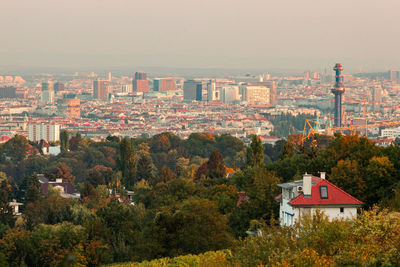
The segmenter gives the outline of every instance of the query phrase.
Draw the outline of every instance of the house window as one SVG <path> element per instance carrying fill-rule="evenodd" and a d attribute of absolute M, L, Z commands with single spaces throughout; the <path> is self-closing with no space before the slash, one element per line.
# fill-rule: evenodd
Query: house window
<path fill-rule="evenodd" d="M 321 185 L 320 188 L 320 195 L 321 199 L 327 199 L 328 197 L 328 189 L 326 185 Z"/>
<path fill-rule="evenodd" d="M 344 208 L 342 207 L 340 207 L 340 213 L 344 213 Z"/>

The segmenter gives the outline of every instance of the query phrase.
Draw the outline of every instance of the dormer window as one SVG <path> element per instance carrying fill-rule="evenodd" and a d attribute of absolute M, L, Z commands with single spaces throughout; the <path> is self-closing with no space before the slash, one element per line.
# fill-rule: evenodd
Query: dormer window
<path fill-rule="evenodd" d="M 328 189 L 326 185 L 321 185 L 320 188 L 320 195 L 321 199 L 328 199 Z"/>

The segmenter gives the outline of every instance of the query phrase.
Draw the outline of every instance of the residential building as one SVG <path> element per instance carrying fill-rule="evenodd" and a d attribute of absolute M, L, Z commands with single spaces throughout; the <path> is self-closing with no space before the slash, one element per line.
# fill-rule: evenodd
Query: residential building
<path fill-rule="evenodd" d="M 109 96 L 109 82 L 106 80 L 99 80 L 99 79 L 93 81 L 93 98 L 98 100 L 107 101 Z"/>
<path fill-rule="evenodd" d="M 176 90 L 176 83 L 174 78 L 155 78 L 153 82 L 154 91 L 161 91 L 159 92 L 166 91 L 172 91 Z"/>
<path fill-rule="evenodd" d="M 302 216 L 315 214 L 318 209 L 325 214 L 330 220 L 337 219 L 351 219 L 357 217 L 357 208 L 362 206 L 362 202 L 347 193 L 334 185 L 325 179 L 325 173 L 321 173 L 321 177 L 313 176 L 309 174 L 305 174 L 301 180 L 277 185 L 282 189 L 282 193 L 275 198 L 280 204 L 280 222 L 281 226 L 291 226 L 300 220 Z"/>
<path fill-rule="evenodd" d="M 56 124 L 28 124 L 28 138 L 30 141 L 34 141 L 36 142 L 42 140 L 53 142 L 59 140 L 60 132 L 60 125 Z"/>

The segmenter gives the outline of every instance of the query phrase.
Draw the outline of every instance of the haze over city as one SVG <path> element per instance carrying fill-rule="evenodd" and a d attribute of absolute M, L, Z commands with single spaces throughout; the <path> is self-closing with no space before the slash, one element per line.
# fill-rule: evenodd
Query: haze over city
<path fill-rule="evenodd" d="M 0 48 L 0 69 L 12 71 L 36 68 L 104 70 L 118 69 L 128 71 L 135 67 L 184 68 L 213 68 L 274 71 L 278 72 L 331 69 L 332 62 L 342 62 L 348 72 L 384 71 L 399 68 L 399 54 L 400 38 L 395 29 L 400 23 L 400 1 L 394 0 L 375 1 L 371 0 L 331 1 L 307 0 L 303 1 L 227 0 L 208 0 L 198 1 L 172 0 L 168 1 L 156 0 L 137 1 L 117 0 L 77 0 L 63 1 L 41 0 L 21 0 L 17 1 L 3 1 L 0 11 L 0 27 L 3 39 Z"/>

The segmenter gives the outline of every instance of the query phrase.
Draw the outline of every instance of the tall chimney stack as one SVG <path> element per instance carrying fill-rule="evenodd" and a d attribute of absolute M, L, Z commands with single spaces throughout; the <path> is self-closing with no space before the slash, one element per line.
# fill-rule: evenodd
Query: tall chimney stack
<path fill-rule="evenodd" d="M 326 172 L 320 172 L 320 178 L 322 179 L 326 179 Z"/>
<path fill-rule="evenodd" d="M 312 178 L 311 174 L 309 174 L 305 173 L 303 177 L 303 191 L 304 197 L 311 197 Z"/>

